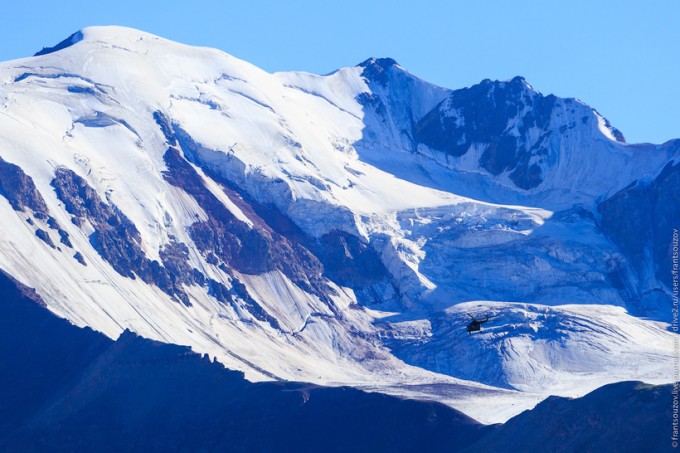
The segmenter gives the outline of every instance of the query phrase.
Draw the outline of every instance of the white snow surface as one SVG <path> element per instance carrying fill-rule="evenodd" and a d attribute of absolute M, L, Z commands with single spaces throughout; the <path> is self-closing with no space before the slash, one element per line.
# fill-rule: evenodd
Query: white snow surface
<path fill-rule="evenodd" d="M 15 212 L 5 198 L 0 197 L 0 267 L 42 295 L 50 310 L 79 326 L 89 326 L 115 339 L 126 327 L 148 338 L 189 346 L 245 373 L 248 379 L 292 379 L 331 385 L 353 385 L 372 390 L 443 401 L 484 422 L 502 422 L 551 394 L 574 396 L 611 381 L 639 379 L 654 383 L 671 382 L 672 335 L 663 324 L 629 315 L 619 294 L 600 283 L 618 251 L 587 222 L 573 226 L 553 218 L 556 211 L 580 202 L 588 206 L 639 178 L 659 171 L 671 152 L 652 146 L 617 143 L 601 123 L 565 144 L 547 174 L 548 186 L 526 192 L 508 188 L 507 181 L 495 180 L 474 166 L 470 155 L 451 159 L 421 146 L 410 150 L 397 121 L 367 142 L 363 109 L 356 97 L 371 90 L 358 67 L 341 69 L 325 77 L 306 73 L 269 73 L 218 50 L 186 46 L 136 30 L 119 27 L 84 28 L 82 40 L 55 53 L 0 63 L 0 158 L 19 166 L 32 178 L 51 211 L 87 262 L 86 268 L 72 259 L 73 249 L 54 250 L 36 238 L 26 212 Z M 370 309 L 357 307 L 353 290 L 328 283 L 336 289 L 331 306 L 304 291 L 277 270 L 259 275 L 238 275 L 253 296 L 282 326 L 278 330 L 214 299 L 201 287 L 185 287 L 193 306 L 180 305 L 156 287 L 120 275 L 92 248 L 86 231 L 75 226 L 50 184 L 59 165 L 74 170 L 108 202 L 116 205 L 139 229 L 144 253 L 153 260 L 172 236 L 189 246 L 191 265 L 229 287 L 231 277 L 202 258 L 186 229 L 207 215 L 190 196 L 164 180 L 166 141 L 152 114 L 158 110 L 201 145 L 196 154 L 203 163 L 262 203 L 274 205 L 313 238 L 339 229 L 371 242 L 399 288 L 403 300 Z M 406 88 L 415 115 L 425 116 L 449 91 L 419 80 L 397 66 L 391 76 Z M 240 220 L 253 228 L 253 221 L 198 165 L 194 165 L 213 194 Z M 499 315 L 481 334 L 466 335 L 466 313 Z M 496 288 L 498 301 L 474 302 Z"/>

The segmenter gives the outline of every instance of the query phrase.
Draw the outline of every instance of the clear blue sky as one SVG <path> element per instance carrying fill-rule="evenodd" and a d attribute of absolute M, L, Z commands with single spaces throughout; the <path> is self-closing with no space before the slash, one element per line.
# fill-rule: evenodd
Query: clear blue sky
<path fill-rule="evenodd" d="M 188 44 L 215 47 L 260 66 L 267 71 L 300 70 L 325 74 L 339 67 L 353 65 L 370 56 L 390 56 L 417 76 L 445 87 L 458 88 L 474 84 L 485 78 L 505 80 L 520 74 L 544 94 L 577 97 L 597 109 L 622 131 L 629 142 L 660 142 L 680 137 L 680 1 L 670 0 L 641 1 L 629 0 L 512 1 L 508 0 L 464 1 L 331 1 L 171 1 L 48 1 L 37 0 L 3 5 L 0 21 L 0 61 L 27 56 L 46 46 L 54 45 L 74 31 L 89 25 L 120 25 L 133 27 Z"/>

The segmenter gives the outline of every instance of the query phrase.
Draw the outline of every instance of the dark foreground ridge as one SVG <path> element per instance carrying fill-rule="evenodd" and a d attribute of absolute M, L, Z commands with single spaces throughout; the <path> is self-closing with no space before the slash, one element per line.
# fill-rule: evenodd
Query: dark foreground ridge
<path fill-rule="evenodd" d="M 662 452 L 679 451 L 672 448 L 672 385 L 657 386 L 629 381 L 604 386 L 580 398 L 549 397 L 531 410 L 523 412 L 505 423 L 496 431 L 481 439 L 465 451 L 484 452 L 514 451 L 529 452 Z"/>
<path fill-rule="evenodd" d="M 36 296 L 0 272 L 0 447 L 0 451 L 360 451 L 441 451 L 469 445 L 487 428 L 461 413 L 442 404 L 407 400 L 346 387 L 326 388 L 304 383 L 252 383 L 244 379 L 242 373 L 228 370 L 183 346 L 169 345 L 145 339 L 126 331 L 114 342 L 89 329 L 80 329 L 54 316 L 34 301 Z"/>
<path fill-rule="evenodd" d="M 186 347 L 153 342 L 126 331 L 115 342 L 92 330 L 78 328 L 48 312 L 35 292 L 0 271 L 0 451 L 391 451 L 670 451 L 671 386 L 652 386 L 631 382 L 607 385 L 580 399 L 551 398 L 502 425 L 484 426 L 452 408 L 437 403 L 413 401 L 344 387 L 328 388 L 303 383 L 285 382 L 251 383 L 239 372 L 231 371 Z"/>

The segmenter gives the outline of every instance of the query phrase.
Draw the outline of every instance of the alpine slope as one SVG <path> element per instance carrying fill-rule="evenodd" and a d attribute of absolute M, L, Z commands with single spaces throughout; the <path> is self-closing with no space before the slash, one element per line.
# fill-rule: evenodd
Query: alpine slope
<path fill-rule="evenodd" d="M 374 58 L 323 76 L 298 72 L 271 74 L 218 50 L 186 46 L 130 28 L 91 26 L 30 57 L 0 64 L 0 269 L 37 293 L 52 312 L 76 325 L 90 327 L 114 339 L 127 329 L 149 339 L 188 346 L 244 373 L 250 381 L 285 380 L 351 386 L 415 398 L 442 401 L 483 423 L 503 422 L 551 395 L 580 396 L 613 381 L 637 380 L 655 384 L 671 383 L 674 334 L 671 328 L 673 232 L 680 224 L 680 139 L 661 144 L 630 144 L 602 115 L 579 100 L 542 94 L 521 77 L 451 91 L 422 81 L 389 58 Z M 493 317 L 472 335 L 464 330 L 471 318 Z"/>

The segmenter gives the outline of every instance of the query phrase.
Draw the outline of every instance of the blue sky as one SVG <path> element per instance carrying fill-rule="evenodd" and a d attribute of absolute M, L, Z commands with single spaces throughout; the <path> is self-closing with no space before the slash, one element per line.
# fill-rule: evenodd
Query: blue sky
<path fill-rule="evenodd" d="M 109 2 L 77 0 L 57 2 L 38 1 L 16 2 L 4 7 L 0 23 L 0 61 L 31 55 L 43 47 L 53 45 L 73 32 L 88 25 L 121 25 L 134 27 L 183 43 L 215 47 L 270 71 L 299 70 L 320 73 L 355 64 L 371 56 L 391 56 L 412 73 L 431 82 L 450 88 L 469 86 L 485 78 L 505 80 L 521 74 L 540 92 L 579 98 L 597 109 L 622 131 L 629 142 L 662 142 L 680 135 L 680 2 L 672 0 L 648 2 L 629 0 L 572 0 L 568 2 L 491 0 L 481 1 L 297 1 L 201 1 L 183 2 L 119 1 Z"/>

